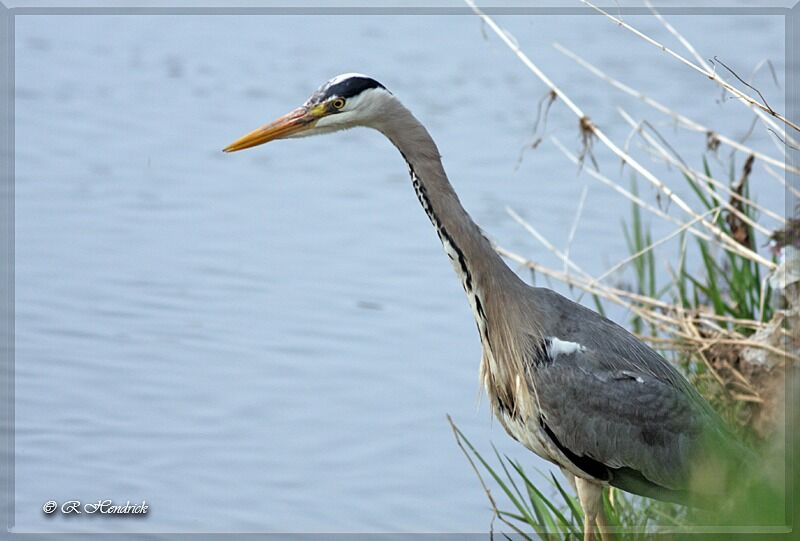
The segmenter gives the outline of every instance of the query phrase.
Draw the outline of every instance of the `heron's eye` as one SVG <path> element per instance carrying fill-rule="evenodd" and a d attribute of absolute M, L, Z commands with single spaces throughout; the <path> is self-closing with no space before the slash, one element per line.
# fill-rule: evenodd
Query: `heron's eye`
<path fill-rule="evenodd" d="M 332 107 L 337 110 L 341 110 L 344 106 L 346 101 L 342 98 L 337 98 L 332 101 Z"/>

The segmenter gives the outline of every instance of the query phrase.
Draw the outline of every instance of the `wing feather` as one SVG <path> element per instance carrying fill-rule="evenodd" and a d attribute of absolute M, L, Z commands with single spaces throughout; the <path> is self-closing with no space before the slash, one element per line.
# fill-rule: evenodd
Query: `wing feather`
<path fill-rule="evenodd" d="M 706 424 L 704 416 L 693 409 L 677 389 L 647 374 L 609 370 L 587 370 L 593 364 L 591 350 L 558 357 L 556 361 L 536 369 L 533 374 L 543 420 L 561 444 L 577 456 L 588 457 L 612 469 L 629 468 L 641 472 L 645 478 L 663 487 L 675 490 L 685 489 L 688 485 L 688 467 L 693 441 L 700 439 Z"/>
<path fill-rule="evenodd" d="M 538 312 L 538 322 L 548 340 L 574 343 L 576 347 L 566 348 L 562 345 L 558 354 L 530 363 L 529 378 L 539 402 L 540 418 L 559 445 L 573 456 L 573 460 L 594 461 L 592 468 L 607 467 L 610 484 L 643 495 L 683 501 L 683 494 L 697 492 L 697 471 L 712 472 L 720 481 L 701 488 L 709 493 L 717 493 L 724 489 L 728 473 L 741 463 L 747 451 L 736 442 L 719 417 L 688 381 L 668 362 L 624 329 L 604 317 L 549 290 L 534 288 L 537 306 L 547 306 L 546 312 Z"/>

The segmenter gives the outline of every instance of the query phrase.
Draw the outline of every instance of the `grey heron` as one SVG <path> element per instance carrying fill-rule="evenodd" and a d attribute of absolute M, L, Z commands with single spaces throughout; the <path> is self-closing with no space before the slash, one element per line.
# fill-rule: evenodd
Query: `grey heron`
<path fill-rule="evenodd" d="M 588 539 L 608 531 L 602 503 L 602 488 L 609 485 L 643 496 L 687 504 L 712 501 L 725 493 L 728 475 L 740 465 L 743 450 L 708 403 L 678 371 L 662 357 L 614 322 L 548 289 L 528 286 L 507 266 L 461 204 L 443 168 L 439 150 L 427 130 L 391 91 L 369 76 L 353 73 L 340 75 L 326 82 L 300 107 L 231 143 L 224 151 L 233 152 L 279 139 L 309 136 L 361 126 L 377 129 L 399 150 L 408 167 L 413 188 L 463 286 L 476 322 L 482 348 L 480 376 L 494 414 L 510 436 L 538 455 L 558 465 L 566 475 L 574 477 L 578 497 L 585 513 L 584 534 Z"/>

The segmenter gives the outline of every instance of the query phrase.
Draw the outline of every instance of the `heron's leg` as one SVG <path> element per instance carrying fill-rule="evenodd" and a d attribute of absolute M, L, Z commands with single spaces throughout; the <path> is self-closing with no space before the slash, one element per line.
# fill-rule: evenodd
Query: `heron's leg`
<path fill-rule="evenodd" d="M 596 530 L 596 520 L 602 508 L 602 485 L 593 482 L 579 477 L 575 477 L 577 493 L 582 508 L 584 512 L 584 541 L 591 541 L 595 539 L 594 533 Z"/>
<path fill-rule="evenodd" d="M 617 538 L 617 536 L 609 531 L 609 525 L 608 521 L 603 504 L 601 498 L 601 503 L 599 511 L 596 520 L 597 525 L 602 541 L 615 541 Z"/>
<path fill-rule="evenodd" d="M 584 541 L 595 541 L 594 531 L 595 529 L 594 525 L 594 521 L 588 518 L 588 515 L 585 515 L 584 520 Z"/>

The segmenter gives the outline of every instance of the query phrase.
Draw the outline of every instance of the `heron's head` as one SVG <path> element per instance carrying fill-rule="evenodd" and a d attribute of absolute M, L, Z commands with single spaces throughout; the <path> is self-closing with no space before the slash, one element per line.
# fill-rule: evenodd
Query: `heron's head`
<path fill-rule="evenodd" d="M 382 107 L 388 102 L 394 99 L 389 91 L 381 84 L 368 76 L 354 73 L 348 73 L 333 78 L 321 86 L 303 105 L 270 123 L 240 138 L 224 149 L 225 153 L 241 150 L 279 139 L 308 136 L 331 132 L 358 126 L 374 126 L 380 121 Z"/>

